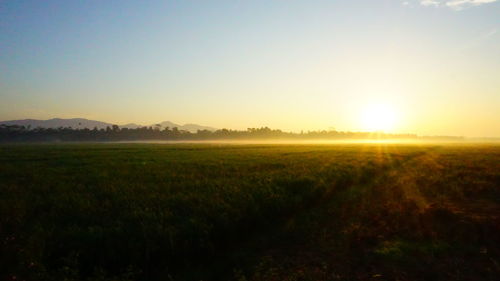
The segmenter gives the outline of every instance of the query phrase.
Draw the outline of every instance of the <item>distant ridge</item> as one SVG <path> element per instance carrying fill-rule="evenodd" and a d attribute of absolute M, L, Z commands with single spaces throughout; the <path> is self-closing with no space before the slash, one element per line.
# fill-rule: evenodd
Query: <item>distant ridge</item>
<path fill-rule="evenodd" d="M 29 127 L 30 129 L 41 128 L 58 128 L 63 127 L 65 128 L 70 127 L 74 129 L 82 129 L 86 128 L 91 129 L 95 128 L 102 129 L 113 126 L 115 124 L 82 118 L 72 118 L 68 119 L 54 118 L 46 120 L 28 119 L 18 120 L 0 121 L 0 125 L 15 125 Z M 134 129 L 142 127 L 148 127 L 150 126 L 164 128 L 168 127 L 171 129 L 176 127 L 180 130 L 195 132 L 198 130 L 206 130 L 213 131 L 217 130 L 216 128 L 194 124 L 189 124 L 181 125 L 168 121 L 164 121 L 164 122 L 147 125 L 142 125 L 131 123 L 117 126 L 124 128 Z"/>
<path fill-rule="evenodd" d="M 129 123 L 124 125 L 119 125 L 120 128 L 137 129 L 136 128 L 144 127 L 140 125 L 135 123 Z"/>
<path fill-rule="evenodd" d="M 112 124 L 104 122 L 79 118 L 64 119 L 58 118 L 52 118 L 54 119 L 44 120 L 28 119 L 20 120 L 0 121 L 0 124 L 9 125 L 16 125 L 28 127 L 32 129 L 39 127 L 44 128 L 49 128 L 70 127 L 74 129 L 82 129 L 87 128 L 92 129 L 96 126 L 98 129 L 105 128 L 108 126 L 112 126 Z"/>

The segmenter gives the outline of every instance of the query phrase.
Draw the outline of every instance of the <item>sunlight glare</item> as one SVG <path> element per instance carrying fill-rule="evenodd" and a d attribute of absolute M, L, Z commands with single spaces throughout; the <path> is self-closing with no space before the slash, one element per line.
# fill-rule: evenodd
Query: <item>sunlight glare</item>
<path fill-rule="evenodd" d="M 373 131 L 388 131 L 393 130 L 396 122 L 396 114 L 394 109 L 390 106 L 386 104 L 371 104 L 364 109 L 361 114 L 361 122 L 364 130 Z"/>

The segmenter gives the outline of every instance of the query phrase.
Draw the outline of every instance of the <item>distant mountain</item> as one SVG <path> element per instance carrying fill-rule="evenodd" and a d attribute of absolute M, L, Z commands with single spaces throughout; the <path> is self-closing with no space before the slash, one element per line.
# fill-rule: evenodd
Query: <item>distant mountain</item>
<path fill-rule="evenodd" d="M 161 125 L 162 128 L 166 128 L 167 127 L 171 128 L 176 127 L 180 129 L 181 125 L 168 121 L 164 121 L 160 123 L 157 124 Z"/>
<path fill-rule="evenodd" d="M 136 129 L 142 127 L 141 125 L 133 123 L 129 123 L 124 125 L 119 125 L 120 129 L 121 128 Z"/>
<path fill-rule="evenodd" d="M 82 118 L 63 119 L 59 118 L 53 118 L 55 119 L 44 120 L 28 119 L 20 120 L 0 121 L 0 124 L 9 125 L 16 125 L 28 127 L 33 129 L 38 127 L 45 128 L 49 128 L 70 127 L 74 129 L 80 129 L 87 128 L 92 129 L 96 127 L 99 129 L 103 129 L 107 127 L 110 127 L 114 124 L 94 120 L 90 120 Z M 149 125 L 142 125 L 131 123 L 123 125 L 118 125 L 122 128 L 136 129 L 136 128 L 160 125 L 161 130 L 167 127 L 171 129 L 176 127 L 180 130 L 184 130 L 192 132 L 196 132 L 198 130 L 206 130 L 213 131 L 217 130 L 216 128 L 194 124 L 189 124 L 181 125 L 168 121 Z"/>
<path fill-rule="evenodd" d="M 43 120 L 30 119 L 20 120 L 0 121 L 0 124 L 9 125 L 16 125 L 28 127 L 28 126 L 33 129 L 38 127 L 45 128 L 49 128 L 70 127 L 74 129 L 80 129 L 87 128 L 92 129 L 96 126 L 98 129 L 105 128 L 108 126 L 112 126 L 112 124 L 104 122 L 79 118 L 66 119 L 54 118 L 55 119 Z"/>
<path fill-rule="evenodd" d="M 217 129 L 212 127 L 204 126 L 196 124 L 186 124 L 184 125 L 179 127 L 179 129 L 188 131 L 192 132 L 196 132 L 197 130 L 201 130 L 216 131 Z"/>
<path fill-rule="evenodd" d="M 165 121 L 158 124 L 161 125 L 161 128 L 165 128 L 168 127 L 171 129 L 175 127 L 176 127 L 180 130 L 190 131 L 191 132 L 195 132 L 198 130 L 206 130 L 213 131 L 217 130 L 216 128 L 205 126 L 200 125 L 196 124 L 190 124 L 180 125 L 169 121 Z"/>

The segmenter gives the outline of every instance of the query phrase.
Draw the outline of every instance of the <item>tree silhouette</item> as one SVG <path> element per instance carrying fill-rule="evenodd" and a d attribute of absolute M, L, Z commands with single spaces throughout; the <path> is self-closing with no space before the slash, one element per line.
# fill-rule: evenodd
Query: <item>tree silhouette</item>
<path fill-rule="evenodd" d="M 122 129 L 116 125 L 109 127 L 99 129 L 95 127 L 91 130 L 87 128 L 82 128 L 60 127 L 55 129 L 49 128 L 31 128 L 27 126 L 9 125 L 0 125 L 0 142 L 45 141 L 111 141 L 134 140 L 212 140 L 229 139 L 233 140 L 272 139 L 287 139 L 296 140 L 319 139 L 327 140 L 330 139 L 355 139 L 386 138 L 409 139 L 424 138 L 428 139 L 431 137 L 418 137 L 413 134 L 393 134 L 379 133 L 375 134 L 366 132 L 314 131 L 302 131 L 298 133 L 286 132 L 276 129 L 272 129 L 268 127 L 254 128 L 248 128 L 244 131 L 222 129 L 214 131 L 204 130 L 199 130 L 194 133 L 184 130 L 180 130 L 176 127 L 172 128 L 166 127 L 161 131 L 161 126 L 149 127 L 142 127 L 133 129 L 127 128 Z M 433 139 L 439 139 L 458 140 L 463 139 L 463 137 L 433 137 Z"/>

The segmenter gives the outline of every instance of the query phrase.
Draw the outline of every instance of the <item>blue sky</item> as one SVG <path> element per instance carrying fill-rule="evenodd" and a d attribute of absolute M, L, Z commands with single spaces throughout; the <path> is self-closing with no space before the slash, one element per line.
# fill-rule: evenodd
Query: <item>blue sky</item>
<path fill-rule="evenodd" d="M 426 134 L 444 134 L 478 136 L 500 136 L 500 3 L 492 0 L 406 1 L 391 0 L 315 1 L 274 0 L 260 1 L 0 1 L 0 120 L 32 118 L 81 117 L 119 123 L 135 122 L 145 124 L 168 120 L 180 123 L 200 123 L 213 126 L 240 129 L 249 127 L 266 126 L 288 130 L 317 129 L 364 130 L 359 117 L 365 109 L 381 103 L 391 108 L 398 119 L 393 131 Z"/>

